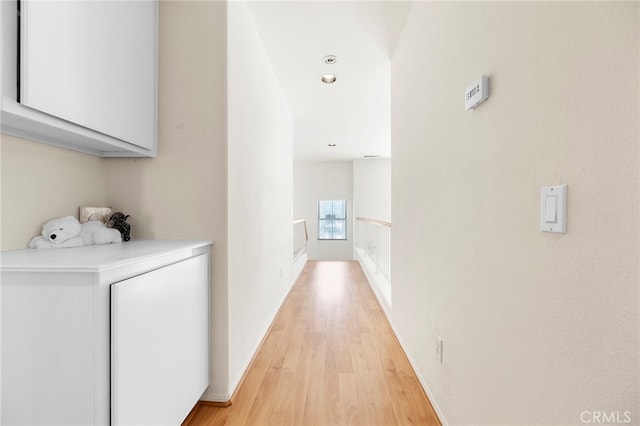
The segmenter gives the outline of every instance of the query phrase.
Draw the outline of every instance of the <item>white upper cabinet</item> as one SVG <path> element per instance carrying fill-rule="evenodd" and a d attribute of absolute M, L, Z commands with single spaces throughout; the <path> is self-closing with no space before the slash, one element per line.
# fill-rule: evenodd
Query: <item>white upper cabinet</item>
<path fill-rule="evenodd" d="M 101 156 L 156 156 L 157 40 L 157 1 L 95 1 L 20 0 L 0 2 L 2 23 L 2 132 L 57 145 Z"/>

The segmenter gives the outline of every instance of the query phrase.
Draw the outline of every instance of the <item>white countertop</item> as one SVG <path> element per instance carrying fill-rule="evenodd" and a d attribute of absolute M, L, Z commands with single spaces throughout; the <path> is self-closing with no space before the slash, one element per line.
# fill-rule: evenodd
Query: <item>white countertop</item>
<path fill-rule="evenodd" d="M 93 245 L 73 248 L 51 249 L 28 249 L 4 251 L 0 252 L 0 271 L 5 272 L 25 270 L 47 272 L 66 271 L 71 270 L 89 272 L 98 272 L 161 258 L 204 248 L 213 244 L 211 241 L 191 240 L 132 240 L 132 241 L 102 245 Z"/>

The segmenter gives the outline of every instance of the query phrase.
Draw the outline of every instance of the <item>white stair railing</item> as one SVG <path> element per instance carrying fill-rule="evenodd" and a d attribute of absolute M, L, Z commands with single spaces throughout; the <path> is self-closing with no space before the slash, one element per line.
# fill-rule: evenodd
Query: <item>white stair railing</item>
<path fill-rule="evenodd" d="M 294 246 L 294 250 L 293 257 L 294 261 L 301 255 L 307 252 L 308 232 L 306 223 L 306 219 L 298 219 L 293 221 Z"/>
<path fill-rule="evenodd" d="M 366 256 L 370 258 L 376 266 L 376 272 L 383 274 L 391 283 L 391 223 L 384 221 L 362 217 L 356 217 L 356 246 L 365 252 Z"/>

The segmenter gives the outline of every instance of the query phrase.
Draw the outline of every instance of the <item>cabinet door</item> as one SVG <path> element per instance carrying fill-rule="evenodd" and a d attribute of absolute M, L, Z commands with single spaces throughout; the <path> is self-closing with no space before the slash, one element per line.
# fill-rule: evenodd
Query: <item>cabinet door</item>
<path fill-rule="evenodd" d="M 111 316 L 112 413 L 111 420 L 113 425 L 180 425 L 208 386 L 209 370 L 209 280 L 208 255 L 200 256 L 115 284 L 111 286 Z"/>
<path fill-rule="evenodd" d="M 18 426 L 69 426 L 106 425 L 108 419 L 97 418 L 95 412 L 96 402 L 96 365 L 97 359 L 93 345 L 96 331 L 95 290 L 86 274 L 70 273 L 43 273 L 34 271 L 3 273 L 0 280 L 2 296 L 0 300 L 0 347 L 1 351 L 0 424 Z"/>
<path fill-rule="evenodd" d="M 156 3 L 152 1 L 102 1 L 96 0 L 56 1 L 21 0 L 20 75 L 20 103 L 34 109 L 150 150 L 155 147 L 156 61 Z"/>

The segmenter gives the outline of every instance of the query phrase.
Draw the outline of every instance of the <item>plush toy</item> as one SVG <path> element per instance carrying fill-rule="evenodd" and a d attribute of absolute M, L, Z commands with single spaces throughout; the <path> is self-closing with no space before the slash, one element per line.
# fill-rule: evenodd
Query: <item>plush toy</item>
<path fill-rule="evenodd" d="M 77 219 L 71 216 L 68 216 L 54 219 L 44 224 L 41 235 L 32 238 L 28 245 L 29 248 L 39 249 L 50 248 L 58 248 L 77 247 L 85 245 L 114 243 L 122 241 L 120 232 L 114 229 L 107 228 L 103 223 L 96 221 L 90 221 L 81 225 Z"/>
<path fill-rule="evenodd" d="M 91 245 L 95 244 L 97 245 L 114 243 L 118 242 L 122 242 L 122 236 L 118 230 L 109 228 L 101 221 L 89 221 L 82 224 L 82 230 L 80 235 L 83 240 L 85 245 Z"/>
<path fill-rule="evenodd" d="M 79 222 L 74 217 L 69 216 L 51 220 L 43 225 L 41 236 L 37 236 L 31 239 L 28 245 L 29 248 L 62 248 L 83 246 L 84 242 L 80 235 L 82 228 Z"/>
<path fill-rule="evenodd" d="M 122 239 L 125 242 L 130 240 L 130 231 L 131 225 L 125 221 L 131 216 L 125 214 L 121 212 L 114 212 L 111 216 L 106 225 L 111 228 L 116 229 L 121 233 Z"/>

